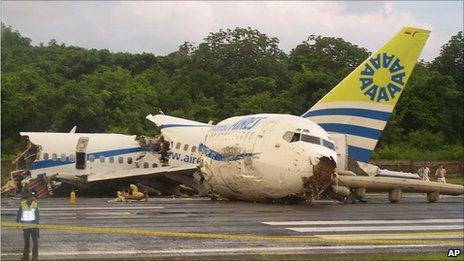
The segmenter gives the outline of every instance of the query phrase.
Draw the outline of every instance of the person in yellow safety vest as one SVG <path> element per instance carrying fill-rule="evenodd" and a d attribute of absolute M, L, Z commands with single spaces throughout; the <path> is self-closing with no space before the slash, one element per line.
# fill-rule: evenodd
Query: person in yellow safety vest
<path fill-rule="evenodd" d="M 16 221 L 23 224 L 39 224 L 39 218 L 40 220 L 38 204 L 34 191 L 30 193 L 20 201 L 20 206 L 17 214 Z M 30 237 L 32 238 L 33 244 L 32 256 L 32 260 L 38 260 L 38 248 L 39 228 L 35 227 L 30 228 L 23 228 L 24 246 L 23 255 L 22 260 L 29 260 Z"/>

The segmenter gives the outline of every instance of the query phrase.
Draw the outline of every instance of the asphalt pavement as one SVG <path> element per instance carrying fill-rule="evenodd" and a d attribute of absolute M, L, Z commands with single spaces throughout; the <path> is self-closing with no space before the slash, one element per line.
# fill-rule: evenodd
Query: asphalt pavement
<path fill-rule="evenodd" d="M 464 197 L 442 196 L 439 203 L 428 203 L 423 194 L 408 194 L 399 204 L 390 204 L 386 194 L 369 195 L 367 203 L 345 204 L 328 200 L 315 201 L 311 204 L 289 205 L 231 201 L 215 201 L 205 198 L 150 198 L 148 202 L 118 203 L 107 203 L 105 198 L 77 198 L 76 205 L 70 205 L 67 198 L 52 198 L 39 200 L 41 221 L 39 255 L 42 260 L 59 259 L 102 259 L 113 260 L 117 259 L 162 258 L 192 259 L 213 258 L 240 259 L 244 257 L 252 259 L 273 256 L 311 255 L 320 257 L 347 254 L 383 253 L 387 255 L 398 253 L 442 252 L 445 259 L 449 249 L 459 248 L 463 252 L 463 231 Z M 23 243 L 21 228 L 15 227 L 14 221 L 19 199 L 3 198 L 1 202 L 2 229 L 1 234 L 1 260 L 20 260 Z"/>

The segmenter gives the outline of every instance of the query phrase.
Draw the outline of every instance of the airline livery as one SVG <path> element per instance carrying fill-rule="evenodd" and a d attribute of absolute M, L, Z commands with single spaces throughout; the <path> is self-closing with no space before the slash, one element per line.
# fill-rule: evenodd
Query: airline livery
<path fill-rule="evenodd" d="M 381 48 L 370 56 L 317 103 L 301 116 L 282 114 L 261 114 L 233 117 L 224 120 L 215 125 L 159 114 L 146 116 L 161 129 L 162 136 L 172 145 L 169 165 L 165 166 L 160 161 L 158 155 L 136 141 L 134 137 L 116 134 L 54 133 L 22 133 L 35 147 L 34 162 L 28 167 L 32 178 L 40 174 L 53 175 L 60 180 L 77 184 L 91 184 L 109 180 L 134 181 L 162 190 L 173 192 L 177 184 L 184 184 L 201 193 L 210 192 L 230 199 L 257 200 L 282 199 L 291 198 L 310 200 L 323 193 L 341 200 L 363 200 L 366 192 L 377 191 L 389 192 L 390 202 L 399 202 L 402 192 L 425 192 L 430 202 L 438 201 L 439 194 L 463 195 L 463 186 L 411 179 L 412 175 L 389 172 L 390 177 L 381 177 L 379 169 L 367 163 L 396 104 L 406 85 L 430 31 L 406 26 Z"/>

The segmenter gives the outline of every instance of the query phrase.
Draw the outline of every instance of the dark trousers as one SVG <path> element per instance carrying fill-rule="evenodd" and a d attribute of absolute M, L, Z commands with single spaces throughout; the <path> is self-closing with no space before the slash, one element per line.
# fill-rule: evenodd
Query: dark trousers
<path fill-rule="evenodd" d="M 23 255 L 22 260 L 29 260 L 30 239 L 32 238 L 33 244 L 32 256 L 32 260 L 38 260 L 38 245 L 39 229 L 37 228 L 26 228 L 28 229 L 23 229 L 24 245 Z"/>

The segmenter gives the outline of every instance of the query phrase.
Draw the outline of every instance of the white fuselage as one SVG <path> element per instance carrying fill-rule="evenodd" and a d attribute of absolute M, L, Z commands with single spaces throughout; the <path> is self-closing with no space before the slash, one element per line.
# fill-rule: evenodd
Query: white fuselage
<path fill-rule="evenodd" d="M 332 157 L 335 162 L 337 157 L 334 146 L 328 135 L 320 126 L 309 120 L 297 116 L 273 114 L 259 114 L 229 118 L 214 126 L 187 124 L 181 124 L 161 126 L 163 135 L 173 143 L 171 161 L 176 160 L 182 163 L 192 164 L 198 160 L 203 175 L 213 191 L 225 197 L 250 200 L 270 198 L 280 198 L 290 195 L 299 193 L 303 191 L 303 178 L 313 176 L 313 167 L 321 156 Z"/>
<path fill-rule="evenodd" d="M 246 116 L 231 117 L 214 126 L 185 120 L 179 124 L 167 124 L 161 126 L 162 135 L 171 143 L 170 167 L 188 164 L 199 166 L 206 182 L 214 192 L 229 198 L 252 200 L 271 198 L 279 198 L 303 192 L 303 179 L 313 176 L 313 168 L 322 156 L 331 157 L 336 161 L 337 156 L 333 143 L 326 132 L 314 122 L 297 116 L 273 114 L 259 114 Z M 144 157 L 147 153 L 133 136 L 117 134 L 55 133 L 37 133 L 29 132 L 20 134 L 28 137 L 32 143 L 40 146 L 40 152 L 30 168 L 32 178 L 44 173 L 48 176 L 56 174 L 60 177 L 70 179 L 101 173 L 119 172 L 136 168 L 159 166 L 159 159 L 155 157 Z M 78 168 L 78 143 L 82 138 L 87 138 L 88 142 L 85 146 L 85 168 Z M 140 158 L 145 162 L 136 162 Z"/>
<path fill-rule="evenodd" d="M 77 179 L 81 176 L 89 175 L 97 173 L 107 173 L 128 170 L 143 166 L 143 164 L 137 164 L 137 160 L 147 153 L 139 144 L 136 140 L 136 136 L 117 134 L 66 133 L 21 132 L 21 136 L 28 136 L 30 141 L 34 144 L 40 147 L 39 153 L 29 169 L 33 178 L 40 174 L 47 174 L 47 176 L 58 175 L 58 177 L 69 179 Z M 87 138 L 88 142 L 82 150 L 84 152 L 85 164 L 84 169 L 77 166 L 79 162 L 77 149 L 78 141 L 83 138 Z M 158 158 L 150 158 L 153 162 L 147 162 L 149 167 L 154 167 L 153 163 L 159 163 Z"/>

